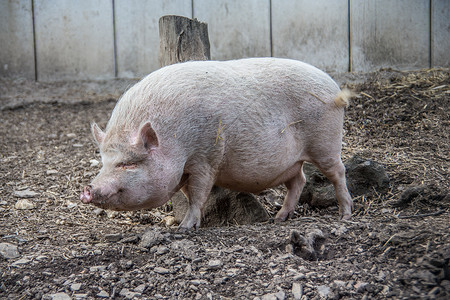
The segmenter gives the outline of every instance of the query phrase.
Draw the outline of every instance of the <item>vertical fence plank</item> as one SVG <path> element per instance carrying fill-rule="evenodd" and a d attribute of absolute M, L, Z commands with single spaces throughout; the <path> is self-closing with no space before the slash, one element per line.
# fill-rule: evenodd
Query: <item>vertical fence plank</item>
<path fill-rule="evenodd" d="M 0 50 L 0 76 L 13 77 L 24 77 L 30 79 L 35 79 L 34 49 L 33 32 L 33 23 L 31 0 L 2 0 L 0 3 L 0 39 L 1 43 Z"/>
<path fill-rule="evenodd" d="M 213 1 L 207 0 L 194 0 L 194 17 L 200 21 L 208 23 L 208 28 L 211 46 L 211 59 L 223 60 L 247 57 L 266 56 L 271 56 L 270 45 L 270 0 L 217 0 Z"/>
<path fill-rule="evenodd" d="M 138 0 L 115 0 L 115 10 L 117 58 L 118 77 L 125 78 L 141 77 L 159 68 L 158 56 L 159 46 L 159 39 L 158 22 L 160 17 L 164 15 L 178 15 L 192 18 L 192 4 L 191 0 L 165 0 L 167 1 L 153 0 L 146 1 Z"/>
<path fill-rule="evenodd" d="M 446 0 L 432 0 L 432 48 L 431 46 L 433 60 L 432 61 L 432 66 L 443 67 L 450 67 L 450 1 Z"/>
<path fill-rule="evenodd" d="M 68 0 L 51 1 L 47 0 L 35 0 L 35 9 L 36 48 L 38 80 L 47 81 L 81 79 L 106 79 L 114 77 L 114 43 L 112 5 L 111 0 L 80 0 L 76 1 Z"/>
<path fill-rule="evenodd" d="M 351 0 L 351 44 L 352 54 L 351 63 L 354 71 L 368 71 L 378 69 L 382 67 L 389 67 L 401 69 L 415 69 L 429 66 L 430 33 L 429 26 L 429 18 L 430 10 L 429 1 L 419 0 L 379 0 L 375 1 L 367 0 Z"/>
<path fill-rule="evenodd" d="M 296 1 L 284 0 L 272 0 L 272 21 L 273 43 L 273 56 L 293 58 L 304 61 L 323 69 L 330 71 L 339 71 L 343 72 L 348 70 L 349 57 L 348 10 L 348 0 L 338 0 L 334 1 L 324 0 L 309 1 L 307 0 Z"/>

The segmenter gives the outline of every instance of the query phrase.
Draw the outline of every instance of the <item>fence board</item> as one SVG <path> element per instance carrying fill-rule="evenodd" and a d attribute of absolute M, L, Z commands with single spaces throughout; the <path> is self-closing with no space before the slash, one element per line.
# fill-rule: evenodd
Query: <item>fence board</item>
<path fill-rule="evenodd" d="M 110 0 L 80 0 L 76 1 L 68 0 L 51 1 L 47 0 L 35 0 L 36 49 L 38 76 L 38 80 L 46 81 L 80 79 L 103 79 L 114 78 L 114 40 L 112 6 Z"/>
<path fill-rule="evenodd" d="M 442 67 L 444 66 L 449 67 L 450 65 L 450 1 L 446 0 L 432 0 L 432 5 L 432 65 Z"/>
<path fill-rule="evenodd" d="M 211 47 L 211 58 L 217 60 L 224 60 L 241 58 L 246 57 L 271 56 L 270 45 L 270 1 L 252 0 L 217 0 L 213 1 L 207 0 L 194 0 L 194 17 L 203 22 L 208 23 L 208 28 Z"/>
<path fill-rule="evenodd" d="M 330 71 L 348 71 L 349 57 L 348 6 L 348 0 L 338 0 L 334 1 L 324 0 L 309 1 L 309 0 L 294 1 L 286 0 L 272 0 L 272 16 L 273 48 L 273 56 L 278 57 L 285 57 L 292 58 L 307 62 L 320 68 Z"/>
<path fill-rule="evenodd" d="M 0 50 L 0 76 L 15 77 L 24 77 L 30 79 L 35 79 L 34 48 L 32 14 L 31 1 L 22 0 L 8 0 L 6 1 L 0 1 L 0 39 L 1 43 Z"/>
<path fill-rule="evenodd" d="M 351 0 L 351 40 L 352 70 L 359 71 L 368 71 L 384 67 L 389 67 L 401 69 L 414 69 L 428 67 L 430 59 L 429 54 L 430 50 L 429 19 L 430 10 L 429 1 L 417 0 L 379 0 L 375 1 L 367 0 Z"/>
<path fill-rule="evenodd" d="M 115 0 L 115 7 L 117 66 L 117 71 L 118 77 L 125 78 L 141 77 L 159 68 L 158 56 L 159 46 L 159 36 L 158 21 L 161 16 L 170 14 L 192 17 L 192 4 L 191 0 L 172 0 L 168 1 L 152 0 L 145 1 L 137 0 Z"/>

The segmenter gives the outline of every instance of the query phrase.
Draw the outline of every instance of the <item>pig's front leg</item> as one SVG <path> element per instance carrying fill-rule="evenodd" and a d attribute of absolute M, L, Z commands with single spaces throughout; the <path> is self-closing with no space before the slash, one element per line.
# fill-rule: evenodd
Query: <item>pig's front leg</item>
<path fill-rule="evenodd" d="M 200 225 L 203 206 L 207 199 L 214 183 L 214 176 L 207 176 L 210 172 L 206 172 L 199 175 L 189 175 L 186 185 L 182 187 L 182 191 L 188 199 L 189 206 L 185 216 L 179 227 L 179 230 L 184 231 L 188 230 L 194 227 L 198 229 Z"/>

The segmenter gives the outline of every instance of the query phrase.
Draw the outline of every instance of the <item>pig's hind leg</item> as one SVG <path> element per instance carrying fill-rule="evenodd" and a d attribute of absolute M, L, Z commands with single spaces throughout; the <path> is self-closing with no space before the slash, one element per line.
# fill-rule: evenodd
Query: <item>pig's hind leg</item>
<path fill-rule="evenodd" d="M 321 171 L 331 182 L 334 186 L 339 207 L 339 211 L 341 219 L 347 220 L 351 218 L 353 206 L 353 202 L 347 187 L 346 182 L 345 171 L 345 167 L 340 158 L 339 159 L 331 163 L 328 161 L 324 162 L 316 161 L 314 163 Z"/>
<path fill-rule="evenodd" d="M 286 186 L 288 190 L 284 200 L 283 205 L 279 212 L 277 214 L 275 218 L 275 222 L 280 222 L 284 221 L 293 216 L 294 211 L 300 197 L 302 191 L 306 182 L 306 179 L 303 170 L 303 162 L 300 162 L 300 171 L 292 178 L 285 182 L 285 186 Z"/>

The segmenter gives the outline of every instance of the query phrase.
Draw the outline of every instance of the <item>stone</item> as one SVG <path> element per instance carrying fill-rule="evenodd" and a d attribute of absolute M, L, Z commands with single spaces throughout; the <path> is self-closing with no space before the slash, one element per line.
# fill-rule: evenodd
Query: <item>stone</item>
<path fill-rule="evenodd" d="M 70 290 L 73 291 L 79 291 L 81 288 L 81 283 L 73 283 L 72 285 L 71 283 Z"/>
<path fill-rule="evenodd" d="M 135 292 L 142 294 L 145 290 L 147 288 L 147 284 L 141 284 L 135 288 L 134 289 Z"/>
<path fill-rule="evenodd" d="M 303 294 L 303 288 L 301 284 L 297 282 L 294 282 L 292 286 L 292 293 L 295 300 L 300 300 L 302 298 Z"/>
<path fill-rule="evenodd" d="M 26 199 L 21 199 L 17 201 L 15 205 L 15 209 L 20 210 L 24 210 L 33 209 L 35 208 L 35 204 L 32 202 Z"/>
<path fill-rule="evenodd" d="M 117 242 L 123 239 L 123 235 L 119 233 L 115 233 L 117 234 L 107 234 L 104 236 L 105 240 L 109 241 L 110 242 Z"/>
<path fill-rule="evenodd" d="M 90 167 L 95 167 L 99 165 L 100 163 L 99 161 L 95 159 L 92 159 L 88 162 L 90 162 Z"/>
<path fill-rule="evenodd" d="M 109 298 L 109 295 L 106 291 L 102 290 L 95 296 L 102 298 Z"/>
<path fill-rule="evenodd" d="M 284 300 L 286 296 L 285 295 L 284 291 L 280 291 L 276 293 L 272 293 L 264 295 L 263 295 L 261 299 L 264 300 Z"/>
<path fill-rule="evenodd" d="M 67 294 L 62 292 L 60 293 L 51 294 L 50 297 L 51 300 L 71 300 L 71 297 Z"/>
<path fill-rule="evenodd" d="M 171 273 L 170 272 L 170 270 L 166 268 L 160 267 L 155 267 L 154 270 L 156 273 L 164 275 L 165 274 Z"/>
<path fill-rule="evenodd" d="M 358 282 L 354 285 L 354 289 L 355 288 L 357 293 L 363 293 L 366 289 L 366 288 L 368 285 L 368 283 L 364 282 Z"/>
<path fill-rule="evenodd" d="M 102 265 L 98 266 L 94 266 L 90 267 L 90 272 L 102 272 L 106 270 L 106 266 L 105 265 Z"/>
<path fill-rule="evenodd" d="M 15 190 L 14 195 L 19 198 L 33 198 L 39 195 L 39 193 L 33 191 L 28 189 L 24 189 L 26 190 L 16 191 Z"/>
<path fill-rule="evenodd" d="M 330 288 L 328 286 L 324 285 L 321 285 L 317 287 L 317 291 L 318 291 L 320 297 L 324 299 L 328 299 L 327 298 L 330 293 Z"/>
<path fill-rule="evenodd" d="M 143 235 L 139 244 L 139 247 L 146 248 L 150 248 L 161 243 L 161 242 L 165 240 L 164 236 L 159 231 L 155 229 L 151 229 L 151 230 L 146 231 Z"/>
<path fill-rule="evenodd" d="M 47 170 L 46 173 L 48 175 L 53 175 L 58 173 L 58 171 L 57 170 L 49 169 L 51 170 Z"/>
<path fill-rule="evenodd" d="M 399 200 L 398 200 L 391 205 L 394 207 L 404 207 L 411 203 L 414 199 L 426 193 L 427 188 L 428 187 L 424 185 L 420 185 L 418 186 L 412 186 L 405 189 L 401 194 Z"/>
<path fill-rule="evenodd" d="M 208 267 L 211 269 L 217 269 L 221 267 L 222 265 L 222 261 L 220 260 L 210 260 L 208 263 Z"/>
<path fill-rule="evenodd" d="M 0 257 L 1 257 L 5 259 L 11 259 L 18 258 L 20 255 L 18 249 L 19 248 L 15 245 L 7 243 L 0 243 Z"/>
<path fill-rule="evenodd" d="M 26 258 L 21 258 L 23 259 L 20 259 L 16 261 L 13 264 L 12 262 L 12 266 L 16 267 L 27 264 L 32 261 Z"/>
<path fill-rule="evenodd" d="M 224 226 L 228 224 L 237 224 L 241 225 L 248 224 L 252 224 L 269 220 L 269 216 L 267 212 L 254 195 L 249 193 L 236 192 L 218 187 L 214 186 L 203 208 L 203 214 L 201 223 L 201 227 Z M 188 204 L 186 197 L 181 192 L 177 192 L 172 198 L 173 209 L 175 218 L 177 223 L 181 223 L 187 210 Z"/>

